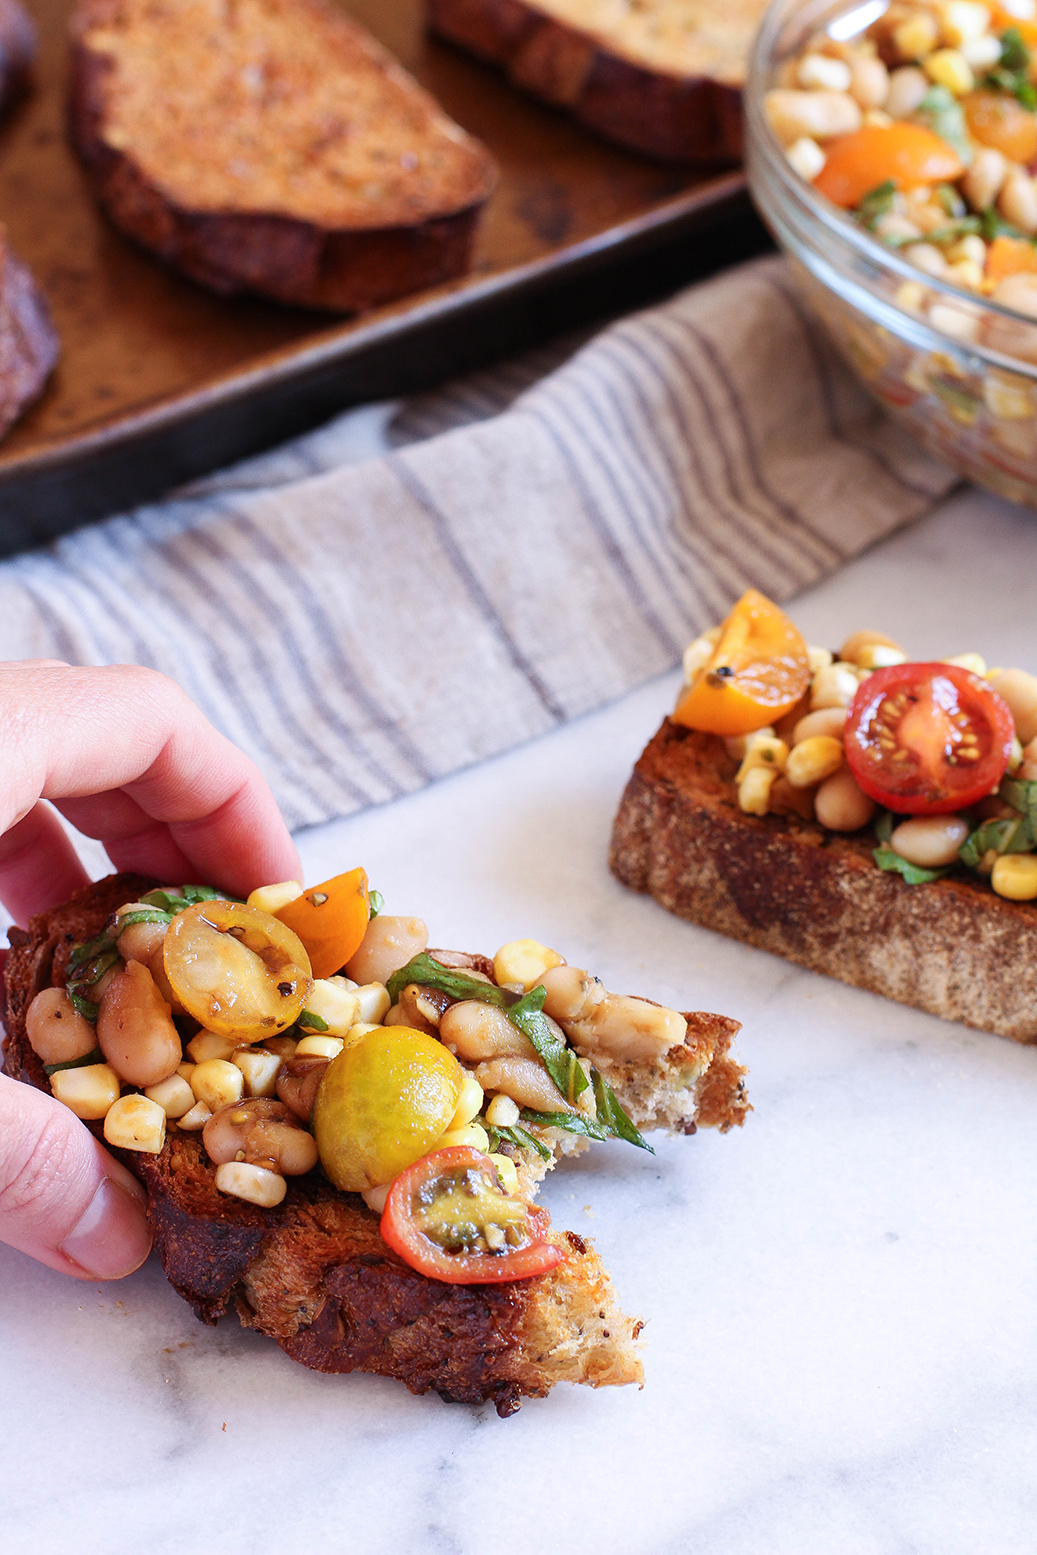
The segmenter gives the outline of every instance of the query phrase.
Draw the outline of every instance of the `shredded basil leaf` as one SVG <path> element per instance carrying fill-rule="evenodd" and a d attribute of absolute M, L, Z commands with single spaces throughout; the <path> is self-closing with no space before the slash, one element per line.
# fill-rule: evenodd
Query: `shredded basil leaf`
<path fill-rule="evenodd" d="M 74 990 L 69 990 L 70 1001 L 77 1012 L 91 1023 L 96 1023 L 99 1012 L 99 1004 L 85 998 Z"/>
<path fill-rule="evenodd" d="M 970 834 L 959 850 L 959 856 L 963 863 L 972 869 L 978 869 L 985 855 L 992 850 L 999 855 L 1031 851 L 1034 843 L 1034 835 L 1028 818 L 1021 816 L 1016 819 L 991 820 L 982 824 Z"/>
<path fill-rule="evenodd" d="M 949 217 L 956 219 L 964 217 L 966 213 L 966 206 L 954 186 L 945 183 L 936 186 L 934 193 L 937 201 Z"/>
<path fill-rule="evenodd" d="M 1005 777 L 999 788 L 999 796 L 1020 813 L 1027 816 L 1037 838 L 1037 782 Z"/>
<path fill-rule="evenodd" d="M 368 894 L 369 906 L 369 919 L 373 919 L 380 914 L 384 907 L 384 899 L 378 890 L 370 890 Z"/>
<path fill-rule="evenodd" d="M 102 951 L 112 948 L 113 942 L 108 934 L 104 933 L 93 940 L 75 947 L 72 952 L 69 959 L 69 968 L 76 968 Z"/>
<path fill-rule="evenodd" d="M 891 178 L 865 194 L 858 207 L 856 213 L 859 221 L 870 229 L 874 229 L 877 220 L 892 209 L 896 188 L 895 182 Z"/>
<path fill-rule="evenodd" d="M 71 990 L 94 985 L 108 970 L 121 960 L 117 949 L 109 942 L 108 948 L 95 956 L 89 961 L 76 968 L 70 966 L 65 985 Z"/>
<path fill-rule="evenodd" d="M 325 1032 L 329 1030 L 328 1023 L 319 1016 L 309 1011 L 304 1009 L 300 1014 L 297 1020 L 298 1025 L 314 1032 Z"/>
<path fill-rule="evenodd" d="M 940 878 L 947 873 L 947 868 L 928 869 L 911 864 L 888 846 L 884 844 L 873 850 L 873 856 L 880 869 L 901 874 L 907 884 L 913 885 L 924 884 Z"/>
<path fill-rule="evenodd" d="M 539 984 L 520 998 L 510 991 L 481 981 L 462 971 L 445 967 L 423 951 L 389 979 L 388 992 L 394 1004 L 407 984 L 414 983 L 436 987 L 457 999 L 478 999 L 500 1008 L 527 1038 L 540 1057 L 560 1094 L 571 1104 L 587 1089 L 589 1082 L 575 1052 L 554 1033 L 542 1011 L 546 990 Z M 612 1135 L 645 1149 L 649 1149 L 606 1082 L 598 1075 L 594 1080 L 599 1119 Z"/>
<path fill-rule="evenodd" d="M 517 1124 L 510 1127 L 491 1127 L 487 1129 L 491 1153 L 495 1152 L 500 1141 L 504 1141 L 519 1149 L 531 1149 L 544 1160 L 549 1160 L 552 1153 L 548 1145 Z"/>
<path fill-rule="evenodd" d="M 555 1128 L 603 1142 L 607 1142 L 612 1136 L 611 1131 L 587 1115 L 578 1112 L 539 1113 L 529 1109 L 522 1109 L 521 1116 L 524 1121 L 532 1123 L 544 1128 Z"/>
<path fill-rule="evenodd" d="M 925 241 L 938 245 L 956 241 L 966 235 L 980 232 L 980 218 L 976 216 L 968 216 L 953 220 L 946 224 L 929 232 L 926 236 Z M 913 238 L 908 241 L 919 241 Z"/>
<path fill-rule="evenodd" d="M 138 923 L 145 923 L 170 924 L 173 915 L 169 911 L 155 907 L 149 907 L 140 909 L 128 914 L 118 916 L 118 928 L 120 933 L 126 928 Z"/>
<path fill-rule="evenodd" d="M 1015 72 L 1026 71 L 1030 63 L 1030 52 L 1019 29 L 1011 25 L 1000 36 L 1001 53 L 999 62 L 1005 69 Z"/>
<path fill-rule="evenodd" d="M 104 1056 L 99 1048 L 95 1048 L 89 1053 L 78 1058 L 54 1064 L 44 1066 L 46 1074 L 50 1076 L 59 1071 L 105 1063 Z"/>
<path fill-rule="evenodd" d="M 1033 238 L 1000 216 L 995 207 L 991 206 L 980 215 L 980 233 L 988 243 L 992 243 L 999 235 L 1033 243 Z"/>
<path fill-rule="evenodd" d="M 894 827 L 894 814 L 887 810 L 881 811 L 874 824 L 875 835 L 882 844 L 889 844 Z"/>
<path fill-rule="evenodd" d="M 945 141 L 958 155 L 963 165 L 968 166 L 972 160 L 973 150 L 967 134 L 963 107 L 945 86 L 934 84 L 926 93 L 912 117 L 914 121 L 923 125 Z"/>

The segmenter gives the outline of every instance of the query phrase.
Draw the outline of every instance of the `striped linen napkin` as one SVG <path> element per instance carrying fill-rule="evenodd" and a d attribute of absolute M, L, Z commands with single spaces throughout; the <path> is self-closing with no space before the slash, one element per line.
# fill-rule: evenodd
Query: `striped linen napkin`
<path fill-rule="evenodd" d="M 318 823 L 397 797 L 608 702 L 676 663 L 687 640 L 718 619 L 748 585 L 783 601 L 934 504 L 955 479 L 882 417 L 803 314 L 780 259 L 763 259 L 599 332 L 396 407 L 373 407 L 167 500 L 88 528 L 0 566 L 0 657 L 146 663 L 173 676 L 216 724 L 260 764 L 293 828 Z"/>

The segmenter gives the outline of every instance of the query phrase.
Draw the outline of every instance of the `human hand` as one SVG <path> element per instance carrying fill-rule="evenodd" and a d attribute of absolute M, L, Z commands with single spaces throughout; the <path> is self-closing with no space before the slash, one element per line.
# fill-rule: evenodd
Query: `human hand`
<path fill-rule="evenodd" d="M 116 868 L 148 874 L 168 883 L 207 882 L 240 896 L 270 881 L 299 878 L 299 858 L 266 783 L 251 761 L 212 727 L 172 680 L 134 665 L 82 669 L 42 660 L 0 665 L 0 898 L 18 923 L 67 899 L 89 880 L 54 810 L 82 832 L 101 841 Z M 131 1272 L 144 1262 L 151 1245 L 143 1188 L 98 1143 L 70 1111 L 51 1097 L 0 1075 L 0 1240 L 61 1271 L 83 1279 L 111 1279 Z"/>

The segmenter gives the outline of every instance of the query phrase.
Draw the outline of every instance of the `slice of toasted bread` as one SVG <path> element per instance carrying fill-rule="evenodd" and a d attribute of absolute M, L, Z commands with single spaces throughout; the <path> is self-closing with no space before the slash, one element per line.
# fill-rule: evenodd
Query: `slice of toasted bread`
<path fill-rule="evenodd" d="M 399 1379 L 414 1393 L 433 1389 L 449 1400 L 494 1403 L 501 1415 L 512 1413 L 523 1397 L 544 1396 L 558 1380 L 598 1386 L 642 1381 L 636 1342 L 642 1324 L 619 1311 L 609 1276 L 592 1246 L 573 1232 L 554 1236 L 566 1260 L 547 1274 L 512 1284 L 461 1287 L 429 1280 L 404 1264 L 381 1240 L 378 1219 L 357 1196 L 335 1191 L 319 1170 L 290 1181 L 287 1197 L 276 1209 L 261 1209 L 216 1191 L 214 1169 L 197 1135 L 171 1131 L 159 1156 L 115 1152 L 146 1185 L 156 1246 L 169 1280 L 204 1321 L 213 1322 L 235 1303 L 242 1322 L 276 1339 L 288 1355 L 314 1369 L 332 1372 L 363 1370 Z M 110 914 L 154 885 L 138 876 L 120 875 L 96 883 L 64 905 L 33 920 L 28 931 L 11 930 L 6 985 L 4 1073 L 47 1090 L 47 1073 L 26 1039 L 25 1013 L 39 989 L 62 982 L 72 948 L 101 932 Z M 681 1132 L 693 1132 L 697 1122 L 726 1128 L 742 1121 L 747 1110 L 742 1069 L 727 1054 L 737 1023 L 718 1016 L 690 1016 L 687 1043 L 665 1055 L 662 1067 L 630 1071 L 625 1091 L 620 1065 L 611 1078 L 624 1104 L 646 1125 L 672 1111 Z M 670 1103 L 662 1097 L 668 1072 L 672 1077 Z"/>
<path fill-rule="evenodd" d="M 252 292 L 302 306 L 352 312 L 453 278 L 468 269 L 477 216 L 496 182 L 494 162 L 484 147 L 460 129 L 363 28 L 324 0 L 79 0 L 73 21 L 71 132 L 102 204 L 123 231 L 201 284 L 222 293 Z"/>
<path fill-rule="evenodd" d="M 767 0 L 643 0 L 635 6 L 623 0 L 429 0 L 429 25 L 441 36 L 502 67 L 513 84 L 568 110 L 573 116 L 612 141 L 668 162 L 713 162 L 740 158 L 742 146 L 741 88 L 744 83 L 749 47 Z"/>
<path fill-rule="evenodd" d="M 667 719 L 644 751 L 627 786 L 613 829 L 610 862 L 615 875 L 633 889 L 647 892 L 673 913 L 809 968 L 946 1018 L 1023 1042 L 1037 1041 L 1037 904 L 1008 902 L 967 871 L 916 887 L 876 866 L 872 833 L 837 834 L 795 816 L 750 816 L 739 810 L 734 780 L 737 765 L 718 738 L 688 730 Z"/>
<path fill-rule="evenodd" d="M 29 87 L 37 50 L 37 34 L 35 25 L 19 0 L 0 0 L 0 114 L 5 113 L 10 106 L 20 98 Z"/>
<path fill-rule="evenodd" d="M 5 229 L 0 224 L 0 438 L 4 435 L 29 406 L 39 397 L 57 360 L 59 347 L 47 304 L 28 269 L 10 248 Z"/>

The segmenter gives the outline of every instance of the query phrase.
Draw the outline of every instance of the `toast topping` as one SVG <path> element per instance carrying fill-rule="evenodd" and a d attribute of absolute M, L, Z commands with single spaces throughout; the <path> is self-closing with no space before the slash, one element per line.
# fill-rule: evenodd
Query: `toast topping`
<path fill-rule="evenodd" d="M 901 646 L 879 632 L 857 631 L 836 655 L 818 646 L 805 649 L 809 669 L 800 699 L 772 723 L 760 728 L 757 713 L 746 712 L 739 731 L 726 737 L 727 754 L 739 762 L 735 780 L 738 808 L 749 816 L 779 815 L 816 822 L 831 832 L 857 832 L 874 822 L 878 843 L 873 856 L 881 869 L 900 874 L 909 885 L 924 884 L 957 867 L 987 875 L 995 892 L 1013 900 L 1037 900 L 1037 677 L 1021 669 L 988 669 L 979 654 L 968 653 L 942 661 L 910 664 Z M 673 720 L 706 733 L 719 733 L 715 701 L 696 696 L 698 686 L 744 625 L 745 598 L 724 625 L 696 639 L 684 654 L 687 687 L 680 695 Z M 775 657 L 774 676 L 782 672 L 783 650 Z M 764 684 L 767 674 L 756 664 L 752 673 Z M 787 641 L 774 625 L 775 642 Z M 777 608 L 763 601 L 783 621 Z"/>
<path fill-rule="evenodd" d="M 387 1239 L 417 1269 L 449 1282 L 509 1281 L 551 1268 L 561 1258 L 529 1203 L 543 1170 L 561 1151 L 612 1138 L 649 1148 L 607 1078 L 638 1074 L 643 1089 L 663 1084 L 695 1094 L 711 1056 L 696 1050 L 686 1017 L 645 1000 L 610 994 L 599 980 L 533 939 L 513 941 L 488 958 L 425 949 L 429 935 L 421 920 L 384 914 L 361 869 L 305 891 L 295 882 L 265 887 L 242 904 L 201 885 L 153 890 L 113 912 L 104 933 L 68 953 L 64 985 L 39 992 L 26 1012 L 29 1043 L 48 1068 L 54 1093 L 85 1119 L 103 1121 L 105 1137 L 120 1148 L 158 1155 L 170 1134 L 199 1132 L 217 1191 L 267 1209 L 284 1201 L 288 1180 L 319 1170 L 340 1192 L 359 1193 L 385 1220 Z"/>

